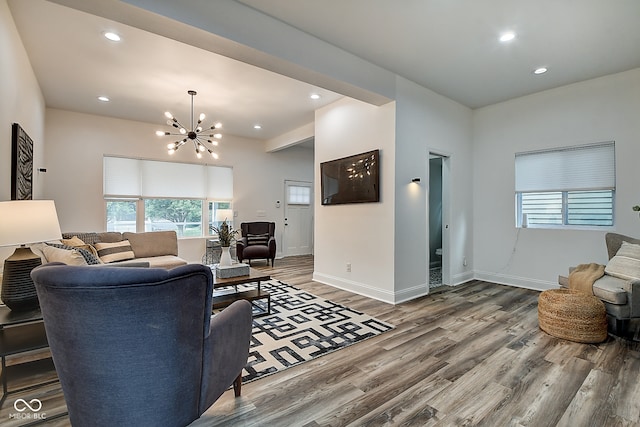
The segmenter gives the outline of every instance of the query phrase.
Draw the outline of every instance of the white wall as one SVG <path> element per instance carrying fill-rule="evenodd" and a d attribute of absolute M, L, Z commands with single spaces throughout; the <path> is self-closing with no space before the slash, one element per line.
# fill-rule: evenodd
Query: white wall
<path fill-rule="evenodd" d="M 159 160 L 168 160 L 198 163 L 192 150 L 180 150 L 170 157 L 166 151 L 167 140 L 154 135 L 158 125 L 78 113 L 55 109 L 46 109 L 46 138 L 47 142 L 45 195 L 56 201 L 62 231 L 99 231 L 105 229 L 105 211 L 102 182 L 102 160 L 104 155 L 116 155 Z M 293 148 L 272 153 L 264 152 L 264 142 L 225 135 L 217 150 L 221 159 L 214 161 L 206 155 L 199 162 L 224 166 L 232 166 L 234 170 L 234 209 L 239 215 L 233 220 L 237 226 L 244 221 L 262 220 L 275 221 L 278 247 L 282 249 L 283 209 L 275 206 L 276 200 L 284 200 L 284 179 L 313 182 L 313 151 L 309 149 Z M 181 239 L 179 243 L 180 255 L 191 262 L 199 262 L 204 253 L 205 239 Z M 265 211 L 265 217 L 258 217 L 258 211 Z"/>
<path fill-rule="evenodd" d="M 318 281 L 388 302 L 394 302 L 394 194 L 395 154 L 395 102 L 378 107 L 348 98 L 344 98 L 316 111 L 315 130 L 315 218 L 314 247 L 315 261 L 313 278 Z M 319 163 L 368 151 L 380 148 L 380 179 L 381 185 L 380 202 L 326 206 L 321 205 Z M 346 272 L 346 263 L 351 263 L 351 272 Z"/>
<path fill-rule="evenodd" d="M 448 198 L 450 202 L 450 217 L 444 221 L 449 225 L 449 260 L 451 284 L 461 283 L 472 278 L 473 254 L 472 250 L 473 212 L 471 140 L 472 110 L 405 79 L 397 78 L 396 113 L 395 224 L 395 281 L 396 302 L 426 294 L 428 287 L 428 249 L 429 245 L 427 199 L 429 181 L 428 166 L 429 150 L 449 155 L 450 178 Z M 420 185 L 410 183 L 413 177 L 421 177 Z M 468 264 L 464 267 L 463 260 L 466 256 Z"/>
<path fill-rule="evenodd" d="M 631 207 L 640 202 L 638 187 L 640 180 L 640 68 L 630 71 L 566 86 L 479 109 L 474 112 L 474 172 L 473 176 L 475 276 L 482 279 L 540 289 L 555 288 L 558 274 L 567 274 L 569 266 L 587 262 L 606 263 L 605 231 L 521 229 L 515 229 L 514 179 L 514 156 L 516 152 L 612 140 L 616 142 L 616 177 L 615 232 L 636 236 L 640 235 L 640 220 Z"/>
<path fill-rule="evenodd" d="M 6 0 L 0 0 L 0 201 L 10 200 L 11 194 L 11 129 L 12 123 L 19 123 L 34 142 L 34 168 L 39 168 L 43 161 L 45 148 L 44 135 L 44 124 L 45 106 L 42 94 L 32 69 L 27 55 L 14 23 L 9 9 Z M 34 171 L 33 178 L 33 199 L 39 199 L 43 198 L 42 176 Z M 3 260 L 13 252 L 13 248 L 0 248 L 0 260 Z"/>

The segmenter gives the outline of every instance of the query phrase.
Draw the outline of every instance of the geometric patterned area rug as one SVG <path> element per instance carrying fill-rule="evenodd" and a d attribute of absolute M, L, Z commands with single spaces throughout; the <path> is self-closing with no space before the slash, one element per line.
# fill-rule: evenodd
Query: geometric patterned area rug
<path fill-rule="evenodd" d="M 276 280 L 271 280 L 260 285 L 271 294 L 271 315 L 254 318 L 251 344 L 248 362 L 243 372 L 243 382 L 247 383 L 362 341 L 394 328 L 394 326 L 365 314 L 317 296 Z"/>

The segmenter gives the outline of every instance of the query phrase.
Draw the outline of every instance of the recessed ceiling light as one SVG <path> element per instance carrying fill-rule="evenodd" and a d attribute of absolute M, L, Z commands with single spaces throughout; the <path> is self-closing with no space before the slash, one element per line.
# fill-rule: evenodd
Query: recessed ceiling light
<path fill-rule="evenodd" d="M 111 100 L 108 97 L 104 96 L 98 96 L 97 100 L 104 102 L 108 102 Z"/>
<path fill-rule="evenodd" d="M 310 98 L 314 100 L 320 99 L 320 95 L 316 93 L 314 93 L 310 95 Z"/>
<path fill-rule="evenodd" d="M 533 73 L 537 75 L 546 73 L 549 70 L 545 67 L 541 67 L 534 70 Z"/>
<path fill-rule="evenodd" d="M 104 35 L 104 37 L 111 41 L 117 42 L 121 41 L 121 37 L 117 34 L 113 32 L 105 32 Z"/>
<path fill-rule="evenodd" d="M 263 127 L 259 124 L 255 124 L 254 127 L 254 129 L 260 129 Z"/>
<path fill-rule="evenodd" d="M 499 41 L 502 42 L 508 42 L 513 40 L 514 38 L 515 40 L 516 35 L 515 33 L 510 31 L 511 32 L 506 32 L 501 34 L 499 38 Z"/>

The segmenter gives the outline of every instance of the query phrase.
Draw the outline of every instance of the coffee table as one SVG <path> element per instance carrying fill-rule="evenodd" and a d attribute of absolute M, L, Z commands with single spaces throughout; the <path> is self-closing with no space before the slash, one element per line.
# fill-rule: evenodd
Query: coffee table
<path fill-rule="evenodd" d="M 212 267 L 214 288 L 213 301 L 213 309 L 218 309 L 226 307 L 235 301 L 243 299 L 249 301 L 252 305 L 254 309 L 254 317 L 264 316 L 270 314 L 270 294 L 261 288 L 261 282 L 266 281 L 271 279 L 270 275 L 258 270 L 251 268 L 249 274 L 230 278 L 217 278 L 215 268 Z M 245 290 L 238 290 L 238 285 L 250 285 L 255 284 L 256 288 Z M 235 290 L 228 292 L 220 292 L 216 293 L 216 289 L 226 288 L 231 286 Z M 255 302 L 260 300 L 266 300 L 266 309 Z"/>

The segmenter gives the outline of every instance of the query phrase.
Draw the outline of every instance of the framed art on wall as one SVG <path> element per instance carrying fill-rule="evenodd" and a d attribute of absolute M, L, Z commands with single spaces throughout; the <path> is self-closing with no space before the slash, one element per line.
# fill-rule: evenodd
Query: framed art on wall
<path fill-rule="evenodd" d="M 12 127 L 12 158 L 11 181 L 11 200 L 31 200 L 33 196 L 33 141 L 19 124 L 13 122 Z"/>

